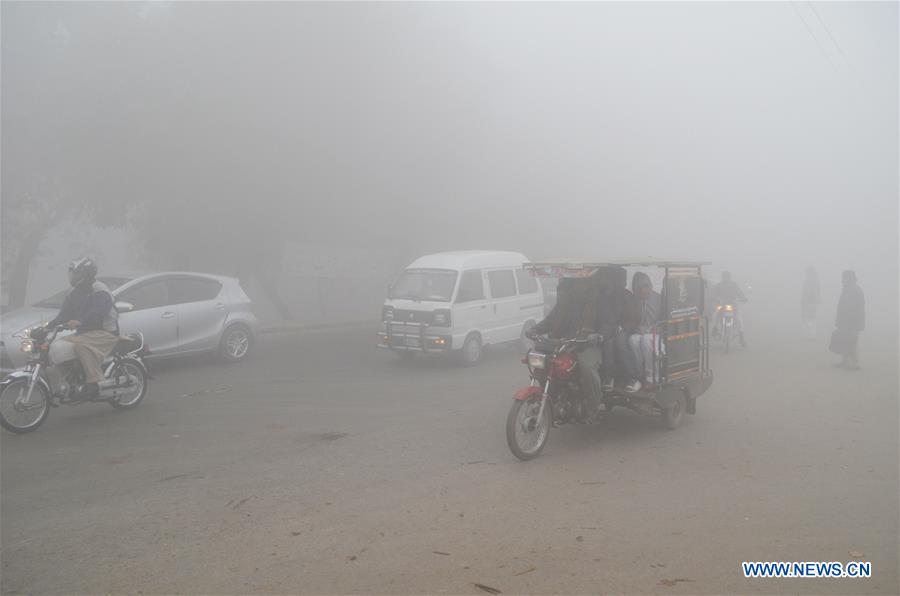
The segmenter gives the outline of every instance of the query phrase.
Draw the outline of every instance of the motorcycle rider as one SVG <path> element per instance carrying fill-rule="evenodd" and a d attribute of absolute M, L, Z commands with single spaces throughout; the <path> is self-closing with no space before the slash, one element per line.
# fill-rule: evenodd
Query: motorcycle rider
<path fill-rule="evenodd" d="M 78 394 L 81 399 L 94 397 L 100 393 L 98 383 L 104 378 L 101 367 L 103 361 L 112 351 L 118 340 L 118 326 L 117 313 L 111 293 L 106 285 L 96 280 L 97 266 L 91 259 L 84 257 L 72 261 L 68 267 L 68 277 L 72 289 L 68 292 L 58 315 L 48 323 L 47 328 L 62 325 L 76 333 L 59 339 L 70 344 L 84 371 L 85 383 Z"/>
<path fill-rule="evenodd" d="M 525 335 L 532 339 L 541 334 L 547 334 L 554 339 L 568 339 L 580 336 L 594 338 L 594 343 L 583 348 L 577 354 L 582 385 L 588 392 L 593 403 L 601 394 L 599 369 L 602 357 L 594 322 L 597 286 L 597 278 L 582 279 L 562 278 L 557 289 L 557 303 L 545 319 L 530 329 Z"/>
<path fill-rule="evenodd" d="M 559 281 L 557 288 L 557 301 L 550 313 L 544 319 L 529 330 L 526 334 L 531 339 L 539 335 L 547 334 L 552 338 L 558 339 L 574 337 L 581 328 L 582 307 L 584 299 L 584 281 L 570 278 L 564 278 Z"/>
<path fill-rule="evenodd" d="M 725 271 L 721 273 L 721 281 L 712 288 L 712 299 L 721 305 L 729 304 L 735 307 L 735 321 L 739 339 L 742 346 L 746 347 L 744 332 L 743 322 L 740 309 L 737 308 L 737 302 L 745 303 L 748 301 L 746 297 L 738 284 L 732 280 L 731 272 Z M 719 317 L 717 316 L 713 335 L 718 336 L 721 331 Z"/>

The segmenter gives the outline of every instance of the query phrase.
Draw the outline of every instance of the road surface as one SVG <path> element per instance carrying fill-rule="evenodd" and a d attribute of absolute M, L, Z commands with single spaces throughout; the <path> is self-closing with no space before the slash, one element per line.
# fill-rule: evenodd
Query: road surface
<path fill-rule="evenodd" d="M 22 437 L 3 432 L 0 489 L 2 593 L 485 593 L 476 583 L 506 593 L 898 593 L 898 400 L 896 352 L 863 352 L 866 369 L 856 374 L 833 368 L 821 342 L 806 344 L 779 336 L 756 339 L 752 348 L 725 356 L 714 351 L 715 384 L 680 430 L 662 431 L 657 420 L 619 410 L 598 426 L 555 429 L 541 458 L 525 463 L 516 460 L 505 445 L 504 424 L 512 393 L 528 379 L 515 351 L 497 350 L 475 369 L 431 359 L 409 364 L 374 349 L 373 329 L 346 329 L 267 338 L 249 362 L 227 367 L 204 359 L 158 366 L 148 396 L 138 409 L 121 413 L 101 404 L 55 409 L 43 429 Z M 744 579 L 740 562 L 753 561 L 872 561 L 872 579 Z"/>

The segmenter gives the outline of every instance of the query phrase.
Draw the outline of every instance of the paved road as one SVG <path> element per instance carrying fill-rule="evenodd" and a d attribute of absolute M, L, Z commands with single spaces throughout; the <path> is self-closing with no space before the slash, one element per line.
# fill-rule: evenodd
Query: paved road
<path fill-rule="evenodd" d="M 514 351 L 497 351 L 478 368 L 464 369 L 434 359 L 409 365 L 372 349 L 373 330 L 345 330 L 269 339 L 250 362 L 230 367 L 204 361 L 159 367 L 147 399 L 137 410 L 122 413 L 100 405 L 54 410 L 44 428 L 28 436 L 2 435 L 2 592 L 42 593 L 126 592 L 135 593 L 481 593 L 476 582 L 509 593 L 721 593 L 725 592 L 898 593 L 898 400 L 896 351 L 868 357 L 866 371 L 855 374 L 831 368 L 820 344 L 799 344 L 775 335 L 746 352 L 712 357 L 717 381 L 684 426 L 676 431 L 659 430 L 657 421 L 622 411 L 598 426 L 555 430 L 542 457 L 526 464 L 512 458 L 502 431 L 511 395 L 526 377 Z M 855 556 L 873 562 L 874 577 L 866 580 L 748 580 L 741 576 L 743 560 L 849 561 Z"/>

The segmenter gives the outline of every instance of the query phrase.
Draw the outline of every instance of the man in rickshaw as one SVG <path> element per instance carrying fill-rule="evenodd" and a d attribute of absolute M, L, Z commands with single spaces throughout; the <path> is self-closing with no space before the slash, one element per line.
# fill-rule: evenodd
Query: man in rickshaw
<path fill-rule="evenodd" d="M 654 385 L 654 362 L 655 356 L 658 351 L 658 337 L 656 333 L 656 326 L 660 319 L 662 307 L 661 295 L 654 290 L 649 276 L 642 272 L 636 272 L 632 279 L 632 287 L 635 299 L 634 303 L 638 313 L 637 326 L 627 330 L 628 336 L 629 357 L 626 361 L 630 381 L 624 390 L 628 392 L 635 392 L 640 390 L 642 386 L 642 381 L 648 385 Z"/>

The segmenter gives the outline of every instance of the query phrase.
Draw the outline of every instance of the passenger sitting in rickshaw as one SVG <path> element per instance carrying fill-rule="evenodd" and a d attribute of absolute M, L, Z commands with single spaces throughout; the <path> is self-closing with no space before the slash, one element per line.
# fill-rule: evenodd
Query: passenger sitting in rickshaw
<path fill-rule="evenodd" d="M 620 368 L 627 368 L 627 340 L 622 330 L 630 326 L 633 296 L 627 288 L 627 272 L 623 266 L 609 266 L 598 269 L 594 276 L 596 292 L 595 302 L 596 316 L 596 329 L 604 338 L 602 346 L 602 390 L 611 391 Z"/>
<path fill-rule="evenodd" d="M 653 290 L 652 283 L 648 275 L 642 272 L 636 272 L 632 279 L 632 288 L 634 292 L 634 304 L 638 315 L 636 328 L 626 329 L 628 335 L 628 352 L 625 361 L 630 382 L 625 388 L 625 392 L 635 392 L 640 390 L 642 386 L 642 380 L 647 385 L 655 385 L 654 362 L 655 356 L 659 351 L 659 339 L 656 333 L 656 326 L 660 319 L 662 302 L 660 294 Z"/>

